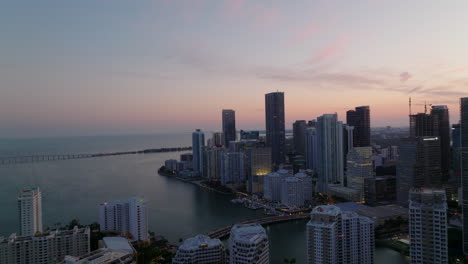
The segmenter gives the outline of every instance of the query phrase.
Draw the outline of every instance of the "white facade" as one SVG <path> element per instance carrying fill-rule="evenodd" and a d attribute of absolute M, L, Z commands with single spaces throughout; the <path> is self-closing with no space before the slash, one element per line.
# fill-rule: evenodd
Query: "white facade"
<path fill-rule="evenodd" d="M 12 234 L 9 238 L 0 238 L 0 263 L 17 264 L 33 263 L 36 264 L 44 264 L 57 263 L 63 261 L 67 255 L 74 256 L 81 256 L 89 253 L 90 249 L 90 228 L 85 228 L 79 229 L 76 227 L 72 230 L 47 232 L 34 236 L 16 236 L 16 234 Z"/>
<path fill-rule="evenodd" d="M 419 188 L 410 190 L 409 215 L 410 254 L 411 263 L 422 263 L 426 264 L 437 263 L 443 264 L 448 262 L 447 208 L 445 190 L 436 190 Z"/>
<path fill-rule="evenodd" d="M 258 224 L 240 224 L 238 225 L 234 225 L 231 230 L 231 234 L 229 240 L 230 260 L 229 264 L 269 264 L 269 242 L 264 228 Z"/>
<path fill-rule="evenodd" d="M 241 152 L 227 152 L 221 154 L 221 184 L 235 183 L 233 184 L 243 183 L 246 181 L 245 172 L 244 162 L 245 154 Z"/>
<path fill-rule="evenodd" d="M 343 253 L 342 255 L 343 263 L 358 264 L 374 264 L 374 249 L 375 245 L 374 234 L 374 221 L 366 217 L 363 217 L 353 212 L 342 212 L 342 225 L 341 223 L 343 237 L 342 244 L 343 242 L 342 249 Z"/>
<path fill-rule="evenodd" d="M 37 232 L 42 232 L 42 199 L 41 192 L 38 187 L 31 189 L 25 189 L 20 191 L 18 198 L 19 219 L 20 235 L 23 236 L 28 236 L 33 235 Z"/>
<path fill-rule="evenodd" d="M 193 170 L 199 174 L 199 176 L 205 176 L 204 165 L 204 152 L 205 142 L 204 133 L 199 129 L 196 130 L 196 131 L 192 133 L 192 142 L 193 164 Z"/>
<path fill-rule="evenodd" d="M 127 235 L 130 234 L 133 241 L 142 240 L 149 240 L 148 227 L 148 218 L 146 204 L 145 200 L 139 197 L 133 197 L 126 200 L 119 200 L 107 203 L 107 202 L 100 205 L 100 219 L 99 221 L 101 230 L 122 232 Z"/>
<path fill-rule="evenodd" d="M 311 201 L 313 198 L 313 182 L 312 177 L 303 172 L 300 172 L 295 174 L 295 177 L 299 178 L 302 182 L 303 187 L 304 199 L 306 201 Z"/>
<path fill-rule="evenodd" d="M 281 203 L 289 207 L 302 207 L 304 204 L 304 188 L 302 180 L 296 177 L 289 177 L 284 180 L 281 187 L 282 188 L 281 199 Z"/>
<path fill-rule="evenodd" d="M 344 184 L 344 165 L 343 142 L 343 124 L 338 119 L 337 114 L 326 114 L 317 118 L 318 150 L 318 165 L 317 169 L 319 181 L 319 191 L 325 194 L 328 184 L 334 184 L 338 183 L 342 185 Z"/>
<path fill-rule="evenodd" d="M 337 263 L 364 264 L 370 264 L 374 263 L 374 249 L 375 245 L 374 238 L 374 222 L 368 218 L 360 216 L 352 212 L 343 212 L 337 207 L 330 205 L 315 207 L 311 213 L 311 219 L 307 225 L 307 264 L 314 264 Z"/>
<path fill-rule="evenodd" d="M 224 245 L 219 239 L 211 239 L 210 237 L 203 235 L 198 235 L 185 241 L 179 248 L 173 260 L 173 264 L 206 264 L 217 263 L 222 264 L 226 263 L 226 253 Z"/>
<path fill-rule="evenodd" d="M 281 189 L 283 178 L 280 174 L 279 174 L 275 172 L 269 174 L 265 176 L 264 183 L 264 199 L 271 201 L 278 202 L 276 201 L 281 201 L 281 193 L 282 189 Z"/>
<path fill-rule="evenodd" d="M 350 150 L 347 155 L 347 169 L 346 174 L 347 182 L 347 186 L 354 189 L 359 190 L 360 194 L 360 200 L 365 200 L 365 191 L 364 189 L 365 185 L 364 183 L 366 178 L 372 178 L 374 172 L 372 158 L 372 147 L 357 147 Z"/>

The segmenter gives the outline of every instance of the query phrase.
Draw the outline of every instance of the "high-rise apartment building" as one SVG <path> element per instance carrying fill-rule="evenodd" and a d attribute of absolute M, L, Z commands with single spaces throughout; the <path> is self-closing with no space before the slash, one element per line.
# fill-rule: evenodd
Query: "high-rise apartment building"
<path fill-rule="evenodd" d="M 266 175 L 270 173 L 272 169 L 271 158 L 271 149 L 272 148 L 258 145 L 255 147 L 249 148 L 245 150 L 246 158 L 247 175 L 248 183 L 248 191 L 252 193 L 264 193 L 264 180 Z"/>
<path fill-rule="evenodd" d="M 305 144 L 305 150 L 306 168 L 312 170 L 317 171 L 318 165 L 318 133 L 317 129 L 314 127 L 306 129 Z"/>
<path fill-rule="evenodd" d="M 240 139 L 243 140 L 259 140 L 260 138 L 260 132 L 258 131 L 248 131 L 240 130 Z"/>
<path fill-rule="evenodd" d="M 99 222 L 101 230 L 106 231 L 117 231 L 129 236 L 132 241 L 144 241 L 149 239 L 148 228 L 148 217 L 145 199 L 138 197 L 132 197 L 126 200 L 119 200 L 100 204 L 99 209 Z"/>
<path fill-rule="evenodd" d="M 362 264 L 370 264 L 374 263 L 374 249 L 375 245 L 374 238 L 374 222 L 369 218 L 360 216 L 353 212 L 342 212 L 339 207 L 330 205 L 318 206 L 313 209 L 311 213 L 311 218 L 307 225 L 307 264 L 343 263 Z"/>
<path fill-rule="evenodd" d="M 451 130 L 449 116 L 449 111 L 447 105 L 438 105 L 436 106 L 432 106 L 431 115 L 437 119 L 438 127 L 438 136 L 440 140 L 441 166 L 443 177 L 444 182 L 448 181 L 451 163 L 451 150 L 450 146 L 451 138 Z"/>
<path fill-rule="evenodd" d="M 372 159 L 372 147 L 357 147 L 352 149 L 351 149 L 347 156 L 347 163 L 346 178 L 347 186 L 351 188 L 359 190 L 361 193 L 361 200 L 365 200 L 365 181 L 369 178 L 373 178 L 374 175 Z"/>
<path fill-rule="evenodd" d="M 63 261 L 67 255 L 77 257 L 90 253 L 90 228 L 78 228 L 76 225 L 72 230 L 61 230 L 39 233 L 35 235 L 21 236 L 11 235 L 7 238 L 0 238 L 0 263 L 11 264 L 23 264 L 27 263 L 42 264 L 59 263 Z"/>
<path fill-rule="evenodd" d="M 301 172 L 295 174 L 294 176 L 302 181 L 304 200 L 305 201 L 311 201 L 313 200 L 314 186 L 312 177 L 305 173 L 306 172 L 301 171 Z"/>
<path fill-rule="evenodd" d="M 411 137 L 434 136 L 439 136 L 439 119 L 437 116 L 425 113 L 417 113 L 419 114 L 410 115 L 410 135 Z"/>
<path fill-rule="evenodd" d="M 31 189 L 24 189 L 20 191 L 18 198 L 19 220 L 20 236 L 30 236 L 36 234 L 36 232 L 42 232 L 42 197 L 41 192 L 39 188 L 35 188 Z"/>
<path fill-rule="evenodd" d="M 305 201 L 304 194 L 304 188 L 303 181 L 298 177 L 289 177 L 285 178 L 281 185 L 281 203 L 289 207 L 301 207 L 303 206 Z"/>
<path fill-rule="evenodd" d="M 221 182 L 223 185 L 228 183 L 235 184 L 240 184 L 245 183 L 246 180 L 244 163 L 245 159 L 245 154 L 242 152 L 225 152 L 221 154 Z"/>
<path fill-rule="evenodd" d="M 461 158 L 460 162 L 461 164 L 462 190 L 462 195 L 463 203 L 462 201 L 463 219 L 463 245 L 464 254 L 468 256 L 468 96 L 460 99 L 460 148 Z"/>
<path fill-rule="evenodd" d="M 271 201 L 281 201 L 281 196 L 282 188 L 281 188 L 283 181 L 284 177 L 278 173 L 276 171 L 265 176 L 264 187 L 264 199 Z"/>
<path fill-rule="evenodd" d="M 343 185 L 344 164 L 343 145 L 343 138 L 342 134 L 343 130 L 343 124 L 338 119 L 337 114 L 325 114 L 317 118 L 317 129 L 318 139 L 317 137 L 318 146 L 317 150 L 318 154 L 318 167 L 317 167 L 319 182 L 319 191 L 323 193 L 326 192 L 328 184 L 334 184 L 339 183 Z"/>
<path fill-rule="evenodd" d="M 305 155 L 305 138 L 306 134 L 307 124 L 305 120 L 298 120 L 293 123 L 293 135 L 294 149 L 297 154 Z"/>
<path fill-rule="evenodd" d="M 400 205 L 407 206 L 408 204 L 408 195 L 411 188 L 428 187 L 440 187 L 442 183 L 441 161 L 440 154 L 440 142 L 438 137 L 419 137 L 413 138 L 402 139 L 400 147 L 400 158 L 397 164 L 396 168 L 397 200 Z"/>
<path fill-rule="evenodd" d="M 266 125 L 266 141 L 267 145 L 271 147 L 272 151 L 272 163 L 275 167 L 285 162 L 286 149 L 285 144 L 285 117 L 284 96 L 284 92 L 274 92 L 265 95 L 265 103 Z"/>
<path fill-rule="evenodd" d="M 199 129 L 196 130 L 196 131 L 192 133 L 192 142 L 193 164 L 193 170 L 199 174 L 201 176 L 205 176 L 204 158 L 204 154 L 205 142 L 204 133 Z"/>
<path fill-rule="evenodd" d="M 448 263 L 448 259 L 447 208 L 445 190 L 438 190 L 422 188 L 417 188 L 410 191 L 409 212 L 410 257 L 411 263 L 416 264 L 422 263 L 427 264 L 441 264 Z"/>
<path fill-rule="evenodd" d="M 205 149 L 206 169 L 206 174 L 207 178 L 211 181 L 220 181 L 221 171 L 221 156 L 224 152 L 224 148 L 220 147 L 210 147 L 212 148 L 207 148 Z"/>
<path fill-rule="evenodd" d="M 230 109 L 225 109 L 223 110 L 222 111 L 222 126 L 224 138 L 224 145 L 227 149 L 228 146 L 230 141 L 235 141 L 236 139 L 235 111 Z"/>
<path fill-rule="evenodd" d="M 347 124 L 354 127 L 353 140 L 355 147 L 365 147 L 370 146 L 370 110 L 369 106 L 362 106 L 354 108 L 356 109 L 347 111 Z"/>
<path fill-rule="evenodd" d="M 261 225 L 254 223 L 250 224 L 237 224 L 232 227 L 229 240 L 230 264 L 269 264 L 269 241 L 265 229 Z"/>
<path fill-rule="evenodd" d="M 222 264 L 226 263 L 226 253 L 224 245 L 219 239 L 212 239 L 205 235 L 199 235 L 185 240 L 182 245 L 180 245 L 174 258 L 172 264 L 209 264 L 213 263 Z"/>

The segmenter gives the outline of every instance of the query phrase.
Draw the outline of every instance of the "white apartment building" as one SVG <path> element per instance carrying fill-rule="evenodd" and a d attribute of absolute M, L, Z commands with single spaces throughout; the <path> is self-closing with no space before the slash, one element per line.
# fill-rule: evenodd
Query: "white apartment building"
<path fill-rule="evenodd" d="M 17 236 L 14 233 L 7 238 L 0 238 L 0 263 L 17 264 L 23 264 L 27 263 L 42 264 L 58 263 L 63 261 L 67 255 L 74 256 L 81 256 L 89 253 L 90 249 L 90 230 L 88 227 L 79 229 L 76 225 L 73 230 L 46 232 L 32 236 Z"/>
<path fill-rule="evenodd" d="M 283 177 L 278 173 L 274 172 L 269 174 L 265 176 L 264 183 L 264 199 L 275 202 L 277 201 L 281 201 L 281 193 L 282 189 L 281 188 L 283 180 Z"/>
<path fill-rule="evenodd" d="M 314 264 L 337 263 L 365 264 L 372 264 L 374 260 L 374 222 L 368 218 L 360 216 L 352 212 L 343 212 L 337 207 L 332 205 L 316 206 L 311 213 L 311 219 L 307 224 L 307 264 Z"/>
<path fill-rule="evenodd" d="M 307 201 L 311 201 L 313 198 L 313 194 L 314 190 L 312 177 L 306 174 L 306 173 L 302 171 L 300 172 L 295 174 L 294 176 L 298 178 L 302 181 L 304 196 L 304 200 Z"/>
<path fill-rule="evenodd" d="M 126 200 L 119 200 L 111 202 L 106 202 L 100 205 L 100 217 L 99 221 L 101 230 L 110 231 L 117 231 L 130 236 L 132 241 L 143 240 L 149 240 L 148 227 L 148 217 L 145 199 L 138 197 L 132 197 Z"/>
<path fill-rule="evenodd" d="M 229 240 L 230 260 L 229 264 L 269 264 L 269 241 L 265 229 L 261 225 L 254 223 L 250 224 L 239 224 L 232 227 Z"/>
<path fill-rule="evenodd" d="M 185 240 L 184 242 L 179 248 L 173 260 L 173 264 L 206 264 L 217 263 L 222 264 L 226 263 L 226 253 L 224 245 L 219 239 L 212 239 L 205 235 L 198 235 L 196 236 Z"/>
<path fill-rule="evenodd" d="M 437 263 L 443 264 L 448 262 L 447 208 L 445 190 L 439 190 L 420 188 L 410 190 L 409 213 L 410 256 L 411 264 L 417 264 L 422 263 L 426 264 Z"/>
<path fill-rule="evenodd" d="M 37 232 L 42 232 L 42 199 L 41 192 L 38 187 L 31 189 L 27 189 L 21 190 L 19 194 L 18 199 L 19 218 L 20 236 L 29 236 L 33 235 Z"/>
<path fill-rule="evenodd" d="M 294 177 L 289 177 L 283 180 L 285 181 L 283 182 L 281 187 L 282 191 L 281 196 L 281 203 L 289 207 L 302 207 L 304 204 L 305 199 L 304 198 L 304 189 L 303 182 L 300 178 Z"/>

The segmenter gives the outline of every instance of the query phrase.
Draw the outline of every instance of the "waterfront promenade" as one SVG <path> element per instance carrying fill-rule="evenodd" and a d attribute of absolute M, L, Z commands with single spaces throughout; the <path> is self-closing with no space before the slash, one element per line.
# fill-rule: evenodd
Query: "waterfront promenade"
<path fill-rule="evenodd" d="M 304 220 L 309 218 L 310 214 L 306 213 L 304 214 L 295 215 L 287 216 L 274 216 L 257 219 L 245 221 L 238 223 L 239 224 L 257 223 L 263 225 L 263 226 L 278 223 L 296 220 Z M 226 237 L 230 235 L 230 232 L 233 225 L 230 225 L 213 231 L 207 234 L 210 238 L 216 238 L 221 239 Z"/>

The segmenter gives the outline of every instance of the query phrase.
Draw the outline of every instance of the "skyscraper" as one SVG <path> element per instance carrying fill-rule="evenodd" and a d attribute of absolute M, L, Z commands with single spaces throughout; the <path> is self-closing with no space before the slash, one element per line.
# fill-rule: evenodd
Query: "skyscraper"
<path fill-rule="evenodd" d="M 463 234 L 464 254 L 468 256 L 468 96 L 460 99 L 460 134 L 461 146 L 460 150 L 461 154 L 461 165 L 463 201 Z"/>
<path fill-rule="evenodd" d="M 221 171 L 221 156 L 224 150 L 224 148 L 220 147 L 213 147 L 211 148 L 206 148 L 205 150 L 206 166 L 206 174 L 207 178 L 211 181 L 220 181 Z"/>
<path fill-rule="evenodd" d="M 41 192 L 38 187 L 31 189 L 24 189 L 20 191 L 18 198 L 19 219 L 20 235 L 23 236 L 31 236 L 38 232 L 42 232 L 42 199 Z"/>
<path fill-rule="evenodd" d="M 99 222 L 101 230 L 106 231 L 118 231 L 124 234 L 131 234 L 131 241 L 145 240 L 149 240 L 148 227 L 148 215 L 145 200 L 139 197 L 132 197 L 126 200 L 119 200 L 111 202 L 106 202 L 99 205 Z"/>
<path fill-rule="evenodd" d="M 266 141 L 267 145 L 271 147 L 272 151 L 272 164 L 277 166 L 285 162 L 285 119 L 284 96 L 284 92 L 274 92 L 265 95 L 265 102 L 266 124 Z"/>
<path fill-rule="evenodd" d="M 373 178 L 372 148 L 373 147 L 358 147 L 351 149 L 347 156 L 347 169 L 346 174 L 347 186 L 359 190 L 361 193 L 361 200 L 365 200 L 365 181 L 369 178 Z"/>
<path fill-rule="evenodd" d="M 450 136 L 451 128 L 450 129 L 449 112 L 447 105 L 439 105 L 437 106 L 432 106 L 431 115 L 437 119 L 438 127 L 438 135 L 440 139 L 441 157 L 441 166 L 443 177 L 444 182 L 448 181 L 451 162 Z"/>
<path fill-rule="evenodd" d="M 368 218 L 360 216 L 353 212 L 342 212 L 339 207 L 331 205 L 318 206 L 313 209 L 311 213 L 311 218 L 307 225 L 307 264 L 345 263 L 360 264 L 370 264 L 374 263 L 374 222 Z"/>
<path fill-rule="evenodd" d="M 251 224 L 237 224 L 232 227 L 229 240 L 230 264 L 243 264 L 247 263 L 256 264 L 269 264 L 269 244 L 268 237 L 264 228 L 259 224 L 253 223 Z"/>
<path fill-rule="evenodd" d="M 230 183 L 235 184 L 240 184 L 245 183 L 246 178 L 245 175 L 245 165 L 244 167 L 245 154 L 242 152 L 225 152 L 221 154 L 221 181 L 222 185 Z"/>
<path fill-rule="evenodd" d="M 342 134 L 343 130 L 342 122 L 338 121 L 337 114 L 326 114 L 317 118 L 318 149 L 318 167 L 319 189 L 320 192 L 326 192 L 328 183 L 329 184 L 339 183 L 343 185 L 344 162 L 343 147 L 343 138 Z"/>
<path fill-rule="evenodd" d="M 296 153 L 304 155 L 305 153 L 305 138 L 306 134 L 307 124 L 305 120 L 298 120 L 293 123 L 293 131 L 294 149 Z"/>
<path fill-rule="evenodd" d="M 227 149 L 228 146 L 230 141 L 235 141 L 236 139 L 236 134 L 235 115 L 235 111 L 230 109 L 225 109 L 223 110 L 222 111 L 222 126 L 224 137 L 224 145 Z"/>
<path fill-rule="evenodd" d="M 194 171 L 199 173 L 200 176 L 205 176 L 204 167 L 204 152 L 205 142 L 204 133 L 199 129 L 196 130 L 196 131 L 192 133 L 192 141 L 193 163 L 193 169 Z"/>
<path fill-rule="evenodd" d="M 437 116 L 424 113 L 417 113 L 419 114 L 410 115 L 410 135 L 411 137 L 434 136 L 439 136 L 439 119 Z"/>
<path fill-rule="evenodd" d="M 245 151 L 246 153 L 246 163 L 247 171 L 248 187 L 248 191 L 252 193 L 263 193 L 264 189 L 264 180 L 266 175 L 270 173 L 272 168 L 271 163 L 271 149 L 272 148 L 258 145 L 255 147 L 249 148 Z"/>
<path fill-rule="evenodd" d="M 410 190 L 409 215 L 410 254 L 411 263 L 440 264 L 448 263 L 448 259 L 447 208 L 445 190 L 437 190 L 420 188 Z"/>
<path fill-rule="evenodd" d="M 318 167 L 318 137 L 317 130 L 315 127 L 311 127 L 306 130 L 305 143 L 305 150 L 306 168 L 309 169 L 316 171 Z"/>
<path fill-rule="evenodd" d="M 418 137 L 416 138 L 411 138 L 403 139 L 400 146 L 400 158 L 396 166 L 397 196 L 398 203 L 404 206 L 408 205 L 408 195 L 411 188 L 428 187 L 440 187 L 442 183 L 441 163 L 440 152 L 440 142 L 438 137 Z"/>
<path fill-rule="evenodd" d="M 289 207 L 301 207 L 303 206 L 305 201 L 304 188 L 303 181 L 298 177 L 286 177 L 282 183 L 281 188 L 281 203 Z"/>
<path fill-rule="evenodd" d="M 354 127 L 354 132 L 353 136 L 354 138 L 353 142 L 355 147 L 363 147 L 370 146 L 370 110 L 369 106 L 361 106 L 354 109 L 356 110 L 351 110 L 347 111 L 347 124 Z"/>

